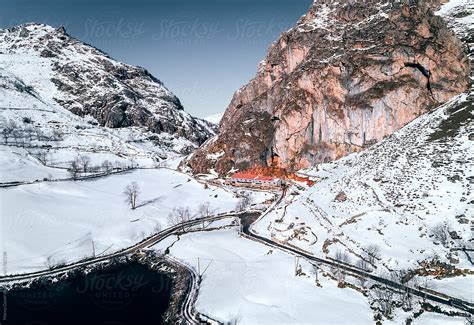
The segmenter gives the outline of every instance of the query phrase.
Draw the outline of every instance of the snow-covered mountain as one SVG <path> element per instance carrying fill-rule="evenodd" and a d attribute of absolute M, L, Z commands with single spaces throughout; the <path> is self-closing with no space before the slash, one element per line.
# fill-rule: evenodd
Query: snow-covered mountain
<path fill-rule="evenodd" d="M 412 275 L 430 275 L 437 290 L 458 297 L 473 301 L 474 270 L 473 253 L 468 251 L 474 247 L 474 198 L 472 186 L 474 179 L 474 89 L 472 85 L 470 90 L 454 98 L 444 105 L 429 113 L 421 116 L 397 132 L 365 151 L 303 172 L 315 176 L 318 181 L 314 186 L 305 191 L 293 189 L 290 196 L 273 212 L 260 220 L 255 230 L 272 238 L 294 245 L 318 255 L 334 258 L 346 253 L 350 263 L 355 264 L 369 256 L 372 249 L 377 246 L 378 256 L 369 267 L 382 274 L 390 270 L 402 270 Z M 471 17 L 462 21 L 458 19 L 450 20 L 458 33 L 472 30 L 473 6 L 465 3 L 463 7 L 449 4 L 451 9 L 443 8 L 439 12 L 449 17 Z M 471 59 L 473 52 L 472 39 L 464 38 L 469 44 Z"/>
<path fill-rule="evenodd" d="M 216 125 L 219 125 L 220 122 L 224 114 L 225 113 L 219 113 L 217 114 L 216 114 L 208 116 L 205 118 L 204 119 L 209 122 Z"/>
<path fill-rule="evenodd" d="M 0 103 L 4 125 L 6 120 L 12 120 L 16 123 L 22 125 L 24 120 L 32 120 L 29 126 L 44 133 L 50 133 L 54 130 L 72 135 L 69 139 L 77 146 L 85 145 L 83 133 L 95 133 L 94 137 L 85 137 L 89 143 L 98 140 L 101 146 L 107 146 L 108 140 L 106 134 L 111 133 L 116 141 L 126 142 L 132 140 L 141 144 L 147 144 L 147 149 L 155 152 L 162 158 L 168 157 L 170 153 L 187 153 L 214 134 L 214 128 L 210 123 L 193 117 L 184 111 L 179 99 L 168 90 L 163 84 L 144 69 L 117 62 L 101 51 L 69 36 L 63 28 L 54 29 L 53 27 L 41 24 L 27 24 L 0 31 Z M 121 144 L 121 149 L 128 147 Z"/>

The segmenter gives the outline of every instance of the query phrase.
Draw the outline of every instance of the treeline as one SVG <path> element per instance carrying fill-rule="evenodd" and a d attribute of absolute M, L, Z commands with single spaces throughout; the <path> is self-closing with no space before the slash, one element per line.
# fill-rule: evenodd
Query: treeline
<path fill-rule="evenodd" d="M 40 128 L 35 127 L 31 124 L 32 120 L 24 116 L 22 125 L 17 124 L 14 120 L 8 120 L 4 119 L 0 120 L 1 133 L 1 137 L 3 144 L 8 145 L 16 145 L 22 147 L 29 147 L 33 141 L 59 141 L 63 140 L 63 133 L 59 130 L 54 130 L 50 133 L 46 133 Z"/>
<path fill-rule="evenodd" d="M 68 171 L 72 179 L 75 180 L 85 177 L 102 174 L 107 175 L 113 172 L 128 170 L 138 167 L 138 165 L 133 158 L 129 159 L 129 162 L 127 163 L 119 161 L 112 162 L 108 160 L 103 161 L 100 165 L 92 165 L 90 157 L 82 155 L 80 155 L 69 163 Z"/>

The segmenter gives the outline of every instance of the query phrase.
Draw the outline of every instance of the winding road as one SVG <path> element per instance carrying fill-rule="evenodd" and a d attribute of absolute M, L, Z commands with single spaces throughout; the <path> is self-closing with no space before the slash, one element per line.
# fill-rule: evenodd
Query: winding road
<path fill-rule="evenodd" d="M 350 264 L 315 256 L 308 252 L 275 241 L 269 238 L 258 235 L 252 231 L 252 224 L 272 210 L 285 196 L 286 191 L 283 191 L 279 199 L 275 202 L 264 212 L 257 210 L 234 213 L 236 212 L 220 214 L 203 218 L 199 218 L 183 222 L 163 230 L 156 234 L 132 246 L 117 252 L 73 263 L 53 269 L 44 270 L 35 272 L 9 275 L 0 277 L 0 285 L 15 282 L 31 280 L 45 276 L 52 276 L 67 272 L 73 269 L 107 261 L 113 258 L 136 253 L 143 249 L 148 249 L 169 236 L 173 235 L 182 234 L 184 229 L 200 225 L 204 222 L 210 222 L 230 218 L 235 218 L 239 220 L 242 237 L 303 258 L 316 265 L 325 265 L 341 269 L 350 274 L 369 279 L 396 290 L 401 290 L 430 301 L 453 307 L 474 315 L 474 303 L 459 299 L 422 287 L 412 287 L 380 277 Z M 200 280 L 194 269 L 180 263 L 188 269 L 191 279 L 186 297 L 180 313 L 187 324 L 201 324 L 202 322 L 215 323 L 215 321 L 197 312 L 194 308 L 194 302 L 197 297 Z M 171 257 L 165 257 L 173 263 L 179 263 L 179 261 Z"/>

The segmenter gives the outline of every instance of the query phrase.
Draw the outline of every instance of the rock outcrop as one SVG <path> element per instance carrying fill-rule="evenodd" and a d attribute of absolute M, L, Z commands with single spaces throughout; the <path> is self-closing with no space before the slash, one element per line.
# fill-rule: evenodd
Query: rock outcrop
<path fill-rule="evenodd" d="M 336 159 L 372 144 L 391 134 L 418 116 L 432 109 L 468 88 L 470 70 L 465 48 L 442 19 L 433 13 L 434 7 L 439 5 L 439 1 L 364 1 L 360 0 L 339 2 L 324 0 L 316 0 L 294 28 L 284 33 L 271 46 L 266 57 L 259 66 L 256 77 L 236 92 L 220 124 L 219 135 L 207 142 L 186 161 L 194 172 L 206 172 L 213 169 L 220 174 L 237 169 L 245 169 L 257 166 L 270 166 L 293 170 Z"/>
<path fill-rule="evenodd" d="M 137 126 L 154 133 L 165 133 L 188 140 L 197 145 L 203 143 L 206 139 L 215 134 L 214 126 L 209 122 L 195 118 L 185 112 L 178 98 L 165 87 L 163 83 L 143 68 L 124 64 L 116 61 L 103 52 L 68 35 L 63 27 L 57 29 L 43 24 L 27 24 L 7 29 L 0 29 L 0 53 L 4 54 L 3 58 L 14 60 L 27 57 L 38 62 L 37 69 L 32 74 L 41 73 L 44 80 L 36 87 L 43 97 L 49 97 L 73 113 L 83 117 L 89 116 L 94 118 L 100 125 L 113 128 Z"/>

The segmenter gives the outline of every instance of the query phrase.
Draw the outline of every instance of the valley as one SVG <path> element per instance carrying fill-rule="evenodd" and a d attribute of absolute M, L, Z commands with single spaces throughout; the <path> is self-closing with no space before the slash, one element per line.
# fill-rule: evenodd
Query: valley
<path fill-rule="evenodd" d="M 28 23 L 0 30 L 0 249 L 4 263 L 0 284 L 2 291 L 3 321 L 21 324 L 31 321 L 62 324 L 77 303 L 88 311 L 74 321 L 93 323 L 105 322 L 183 324 L 472 324 L 474 315 L 474 122 L 472 74 L 474 7 L 468 0 L 395 2 L 338 2 L 315 0 L 305 15 L 271 45 L 254 78 L 236 91 L 226 111 L 203 119 L 191 116 L 164 83 L 145 69 L 120 62 L 104 52 L 68 34 L 65 28 L 38 23 Z"/>

